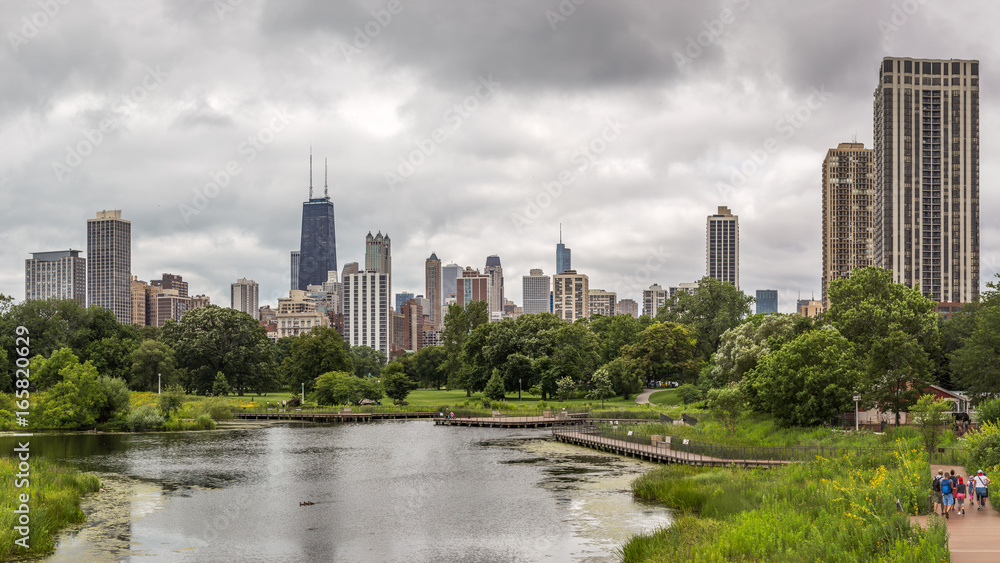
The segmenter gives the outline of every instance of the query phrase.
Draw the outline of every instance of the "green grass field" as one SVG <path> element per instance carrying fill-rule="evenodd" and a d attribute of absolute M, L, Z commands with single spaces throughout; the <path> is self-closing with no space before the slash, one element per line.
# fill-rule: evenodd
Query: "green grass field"
<path fill-rule="evenodd" d="M 409 405 L 437 406 L 442 405 L 454 406 L 467 402 L 480 402 L 483 397 L 483 393 L 474 393 L 468 398 L 464 390 L 447 390 L 419 389 L 410 393 L 406 400 Z M 532 408 L 541 401 L 541 397 L 537 395 L 531 395 L 526 392 L 522 392 L 520 402 L 516 393 L 507 394 L 505 401 L 515 406 L 519 403 L 526 408 Z M 568 406 L 577 406 L 592 405 L 600 408 L 601 400 L 578 398 L 567 400 L 561 403 L 554 399 L 550 399 L 546 402 L 550 407 L 555 405 Z M 626 401 L 619 396 L 604 400 L 604 407 L 635 406 L 634 396 Z"/>
<path fill-rule="evenodd" d="M 681 398 L 675 389 L 668 389 L 664 390 L 658 391 L 652 394 L 649 399 L 650 403 L 656 405 L 675 406 L 681 404 Z"/>

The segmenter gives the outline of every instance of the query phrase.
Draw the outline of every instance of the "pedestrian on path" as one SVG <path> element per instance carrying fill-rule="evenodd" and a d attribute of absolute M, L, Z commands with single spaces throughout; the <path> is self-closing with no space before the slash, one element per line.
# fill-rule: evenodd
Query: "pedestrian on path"
<path fill-rule="evenodd" d="M 990 481 L 988 477 L 984 474 L 983 470 L 979 470 L 974 480 L 976 491 L 976 495 L 979 500 L 979 505 L 978 510 L 982 510 L 988 497 L 988 488 Z"/>
<path fill-rule="evenodd" d="M 946 519 L 950 518 L 950 513 L 953 508 L 954 502 L 954 493 L 955 489 L 952 485 L 952 481 L 950 476 L 946 475 L 940 480 L 940 486 L 943 508 L 943 514 Z"/>
<path fill-rule="evenodd" d="M 939 507 L 942 507 L 942 496 L 941 485 L 943 478 L 943 470 L 939 470 L 937 476 L 935 476 L 932 482 L 932 492 L 934 500 L 934 513 L 939 514 Z"/>
<path fill-rule="evenodd" d="M 956 513 L 961 514 L 963 517 L 965 514 L 964 504 L 966 495 L 966 485 L 962 477 L 959 477 L 956 491 Z"/>

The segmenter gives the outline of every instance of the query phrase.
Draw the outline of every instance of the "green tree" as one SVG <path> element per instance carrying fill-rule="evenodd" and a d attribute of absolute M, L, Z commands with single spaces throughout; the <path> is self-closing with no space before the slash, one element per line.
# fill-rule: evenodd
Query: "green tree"
<path fill-rule="evenodd" d="M 183 405 L 184 389 L 179 385 L 175 384 L 166 387 L 158 397 L 158 406 L 163 413 L 168 418 Z"/>
<path fill-rule="evenodd" d="M 383 397 L 383 390 L 380 384 L 373 378 L 360 378 L 343 371 L 336 371 L 322 374 L 316 380 L 312 397 L 319 405 L 348 404 L 356 404 L 365 399 L 377 401 Z"/>
<path fill-rule="evenodd" d="M 696 333 L 697 343 L 702 356 L 706 360 L 714 354 L 720 343 L 722 335 L 728 330 L 739 325 L 751 313 L 750 306 L 754 299 L 744 294 L 732 284 L 714 279 L 706 276 L 701 279 L 697 288 L 691 293 L 680 291 L 656 314 L 656 321 L 676 322 L 692 327 Z"/>
<path fill-rule="evenodd" d="M 350 359 L 353 364 L 355 376 L 363 378 L 371 376 L 377 378 L 387 363 L 386 355 L 380 351 L 365 345 L 357 345 L 350 348 Z"/>
<path fill-rule="evenodd" d="M 154 340 L 143 340 L 131 355 L 131 389 L 156 392 L 160 383 L 165 384 L 172 383 L 175 370 L 174 354 L 172 349 L 165 344 Z"/>
<path fill-rule="evenodd" d="M 751 408 L 770 415 L 783 424 L 789 426 L 811 426 L 827 423 L 833 416 L 853 409 L 852 396 L 862 382 L 862 369 L 854 346 L 831 326 L 804 334 L 763 358 L 756 368 L 745 375 L 743 387 Z"/>
<path fill-rule="evenodd" d="M 936 400 L 934 395 L 927 394 L 920 397 L 910 409 L 910 414 L 914 417 L 914 421 L 920 431 L 926 451 L 930 454 L 936 449 L 946 424 L 953 419 L 950 415 L 953 404 L 946 399 Z"/>
<path fill-rule="evenodd" d="M 228 396 L 231 391 L 226 377 L 222 372 L 218 372 L 214 380 L 211 395 L 219 397 L 224 396 Z"/>
<path fill-rule="evenodd" d="M 640 333 L 653 322 L 647 315 L 638 320 L 630 315 L 617 315 L 608 317 L 598 316 L 590 320 L 589 327 L 597 335 L 600 342 L 601 358 L 601 363 L 605 364 L 621 356 L 625 347 L 636 343 Z"/>
<path fill-rule="evenodd" d="M 976 422 L 981 424 L 989 422 L 996 424 L 1000 424 L 1000 397 L 981 402 L 976 408 Z"/>
<path fill-rule="evenodd" d="M 616 395 L 621 395 L 623 399 L 628 400 L 633 395 L 641 392 L 643 388 L 641 375 L 629 359 L 618 357 L 602 366 L 598 371 L 602 370 L 607 373 L 612 383 L 613 389 Z"/>
<path fill-rule="evenodd" d="M 40 355 L 34 357 L 30 360 L 29 369 L 32 383 L 42 390 L 52 387 L 62 380 L 62 370 L 68 366 L 76 366 L 80 364 L 79 359 L 68 346 L 52 352 L 50 357 L 46 359 Z"/>
<path fill-rule="evenodd" d="M 84 359 L 90 360 L 102 375 L 109 376 L 126 380 L 131 379 L 133 362 L 132 353 L 140 346 L 140 341 L 134 338 L 122 338 L 116 336 L 92 341 L 86 346 Z"/>
<path fill-rule="evenodd" d="M 643 377 L 645 381 L 658 381 L 667 380 L 692 381 L 700 368 L 701 360 L 697 345 L 695 331 L 686 326 L 671 322 L 656 322 L 641 332 L 636 343 L 628 346 L 624 350 L 624 356 Z"/>
<path fill-rule="evenodd" d="M 414 363 L 418 380 L 423 387 L 434 388 L 439 388 L 447 383 L 447 375 L 443 369 L 446 359 L 446 353 L 443 346 L 432 345 L 421 348 L 416 354 L 414 358 Z"/>
<path fill-rule="evenodd" d="M 722 335 L 718 349 L 713 357 L 713 364 L 707 372 L 706 380 L 702 382 L 706 387 L 724 387 L 733 382 L 740 382 L 745 373 L 755 368 L 762 358 L 804 332 L 803 321 L 811 324 L 811 319 L 800 315 L 774 314 L 754 316 L 739 325 L 728 330 Z"/>
<path fill-rule="evenodd" d="M 288 347 L 288 353 L 281 365 L 284 380 L 293 393 L 299 392 L 304 383 L 306 393 L 312 392 L 312 386 L 319 375 L 333 371 L 353 371 L 355 366 L 351 356 L 344 349 L 342 336 L 334 329 L 327 327 L 315 327 L 311 330 L 294 337 L 287 337 L 279 340 L 287 341 L 281 347 Z M 376 352 L 368 347 L 363 347 L 368 351 Z M 359 351 L 360 356 L 368 353 Z"/>
<path fill-rule="evenodd" d="M 81 364 L 77 363 L 66 365 L 60 372 L 60 380 L 49 388 L 42 396 L 37 407 L 38 417 L 38 427 L 43 428 L 65 428 L 69 429 L 92 428 L 96 423 L 107 402 L 104 386 L 99 382 L 99 373 L 90 361 Z"/>
<path fill-rule="evenodd" d="M 230 387 L 241 397 L 248 391 L 266 391 L 274 387 L 275 366 L 271 343 L 267 337 L 266 330 L 250 315 L 237 310 L 210 305 L 206 307 L 187 311 L 178 323 L 169 319 L 163 329 L 163 338 L 174 350 L 176 360 L 179 366 L 188 369 L 194 387 L 201 395 L 210 392 L 216 372 L 226 373 Z"/>
<path fill-rule="evenodd" d="M 534 372 L 534 366 L 531 358 L 520 352 L 515 352 L 507 357 L 503 365 L 503 381 L 506 392 L 511 392 L 518 390 L 520 400 L 520 394 L 522 390 L 526 390 L 536 383 L 536 376 Z"/>
<path fill-rule="evenodd" d="M 104 423 L 110 421 L 116 416 L 120 414 L 124 415 L 128 413 L 130 406 L 130 391 L 127 384 L 124 379 L 113 377 L 101 376 L 98 381 L 101 386 L 103 391 L 104 401 L 98 409 L 96 419 L 97 423 Z"/>
<path fill-rule="evenodd" d="M 689 383 L 678 386 L 676 391 L 685 405 L 697 402 L 702 398 L 702 391 L 696 386 Z"/>
<path fill-rule="evenodd" d="M 950 356 L 952 372 L 959 385 L 966 390 L 973 402 L 977 403 L 1000 392 L 1000 370 L 996 370 L 1000 362 L 1000 287 L 996 281 L 992 281 L 987 284 L 989 289 L 982 294 L 979 306 L 975 313 L 970 334 L 964 341 Z"/>
<path fill-rule="evenodd" d="M 577 386 L 576 382 L 570 377 L 566 376 L 561 378 L 556 381 L 557 395 L 560 402 L 564 401 L 569 399 L 575 391 Z"/>
<path fill-rule="evenodd" d="M 741 385 L 737 382 L 732 382 L 723 387 L 710 389 L 707 396 L 710 410 L 713 416 L 721 422 L 730 436 L 734 433 L 739 420 L 746 409 L 747 403 L 746 396 Z"/>
<path fill-rule="evenodd" d="M 485 387 L 484 396 L 493 401 L 503 401 L 505 398 L 505 392 L 503 380 L 498 369 L 494 368 L 493 372 Z"/>
<path fill-rule="evenodd" d="M 917 401 L 926 387 L 930 376 L 930 357 L 914 337 L 894 328 L 887 337 L 873 343 L 866 357 L 865 387 L 873 396 L 874 400 L 883 410 L 895 413 L 895 424 L 899 427 L 901 420 L 901 413 L 910 409 Z"/>
<path fill-rule="evenodd" d="M 549 394 L 558 393 L 558 381 L 568 378 L 577 386 L 589 380 L 599 365 L 598 339 L 585 325 L 573 323 L 563 323 L 546 336 L 553 338 L 552 351 L 541 377 L 541 384 L 544 391 Z"/>
<path fill-rule="evenodd" d="M 592 399 L 601 400 L 601 405 L 603 409 L 605 399 L 615 396 L 615 391 L 612 384 L 611 378 L 606 369 L 600 368 L 595 373 L 591 382 L 592 388 L 587 394 L 587 399 Z"/>
<path fill-rule="evenodd" d="M 484 301 L 475 301 L 470 303 L 465 307 L 455 304 L 450 305 L 444 320 L 444 328 L 442 332 L 442 342 L 446 355 L 444 369 L 449 387 L 465 389 L 468 397 L 472 394 L 474 372 L 464 358 L 465 344 L 473 330 L 488 322 L 488 309 Z"/>
<path fill-rule="evenodd" d="M 397 360 L 388 364 L 382 371 L 380 377 L 382 386 L 385 391 L 386 396 L 393 400 L 395 404 L 404 404 L 406 398 L 411 391 L 417 387 L 417 383 L 405 374 L 404 367 L 401 362 Z"/>

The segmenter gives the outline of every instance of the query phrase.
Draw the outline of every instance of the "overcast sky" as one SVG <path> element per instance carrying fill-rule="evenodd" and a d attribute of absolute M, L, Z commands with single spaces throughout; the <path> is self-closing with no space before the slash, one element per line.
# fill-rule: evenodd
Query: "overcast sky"
<path fill-rule="evenodd" d="M 981 60 L 982 275 L 984 286 L 1000 269 L 996 166 L 998 47 L 990 44 L 1000 12 L 995 2 L 887 1 L 816 2 L 739 0 L 720 2 L 500 1 L 143 1 L 35 0 L 0 4 L 0 154 L 0 293 L 24 297 L 24 261 L 33 252 L 86 247 L 86 221 L 102 209 L 119 209 L 132 225 L 132 271 L 145 281 L 167 272 L 182 275 L 192 291 L 228 307 L 230 283 L 243 276 L 260 283 L 261 304 L 273 303 L 289 289 L 289 250 L 298 249 L 302 202 L 308 197 L 310 145 L 314 154 L 313 189 L 323 193 L 323 159 L 329 158 L 329 192 L 335 204 L 338 266 L 364 259 L 364 235 L 380 231 L 392 237 L 393 292 L 424 293 L 423 262 L 434 251 L 443 262 L 483 269 L 488 254 L 501 255 L 507 297 L 521 305 L 521 277 L 534 267 L 553 274 L 560 222 L 574 268 L 590 277 L 590 285 L 639 300 L 648 284 L 677 285 L 705 274 L 705 217 L 724 204 L 740 217 L 741 290 L 778 289 L 781 311 L 793 311 L 796 295 L 821 294 L 820 166 L 827 150 L 850 140 L 872 144 L 872 98 L 882 57 L 972 58 Z"/>

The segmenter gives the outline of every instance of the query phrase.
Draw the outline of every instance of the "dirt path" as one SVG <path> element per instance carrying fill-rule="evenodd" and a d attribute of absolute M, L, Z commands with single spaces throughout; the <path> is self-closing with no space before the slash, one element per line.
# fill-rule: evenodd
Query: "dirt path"
<path fill-rule="evenodd" d="M 651 394 L 661 389 L 644 389 L 643 392 L 638 395 L 634 401 L 638 404 L 645 404 L 649 403 L 649 398 Z"/>

